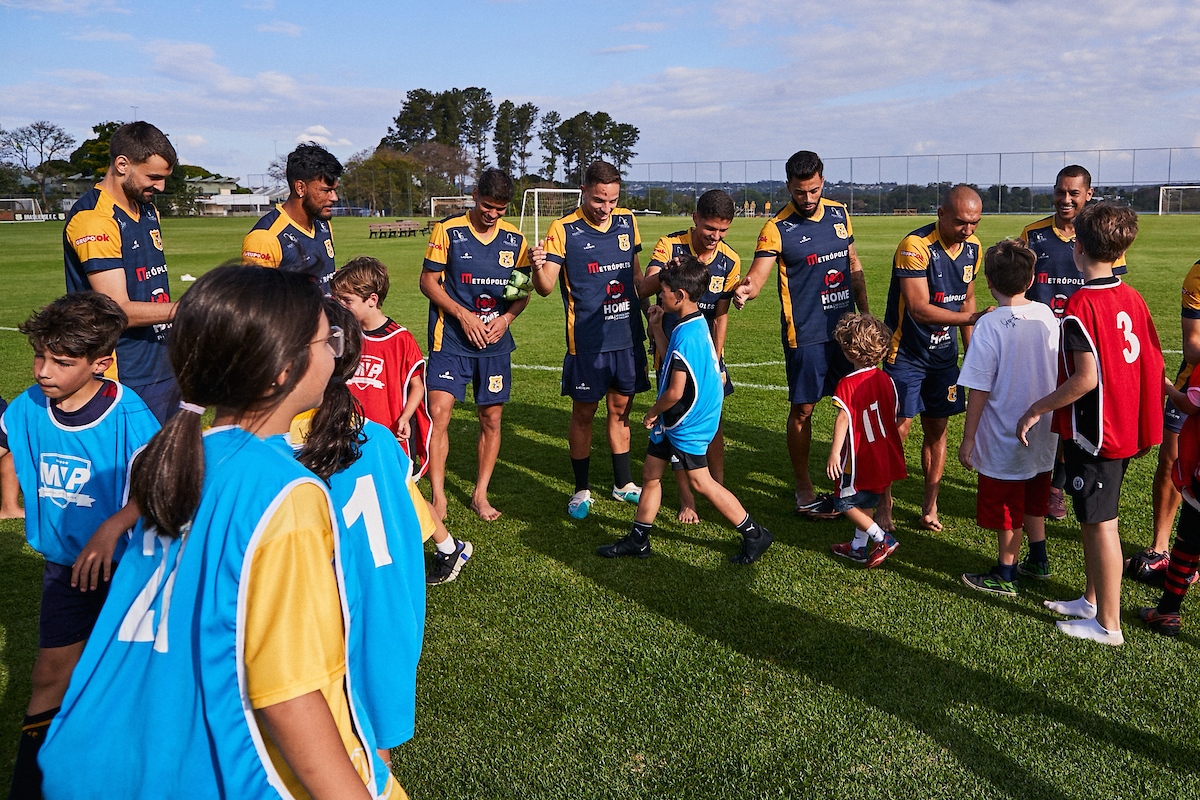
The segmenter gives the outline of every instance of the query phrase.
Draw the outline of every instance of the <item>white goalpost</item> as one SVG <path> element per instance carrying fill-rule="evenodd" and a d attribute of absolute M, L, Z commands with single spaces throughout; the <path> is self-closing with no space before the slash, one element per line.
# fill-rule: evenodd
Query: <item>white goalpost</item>
<path fill-rule="evenodd" d="M 531 247 L 541 240 L 541 231 L 548 227 L 549 222 L 565 215 L 579 206 L 581 201 L 581 189 L 568 189 L 535 188 L 525 190 L 523 194 L 521 214 L 519 228 Z"/>
<path fill-rule="evenodd" d="M 430 197 L 430 218 L 440 219 L 453 213 L 462 211 L 474 207 L 474 201 L 472 195 L 461 195 L 457 196 L 438 196 Z"/>
<path fill-rule="evenodd" d="M 1160 191 L 1158 214 L 1161 215 L 1183 213 L 1200 213 L 1200 185 L 1162 185 Z"/>

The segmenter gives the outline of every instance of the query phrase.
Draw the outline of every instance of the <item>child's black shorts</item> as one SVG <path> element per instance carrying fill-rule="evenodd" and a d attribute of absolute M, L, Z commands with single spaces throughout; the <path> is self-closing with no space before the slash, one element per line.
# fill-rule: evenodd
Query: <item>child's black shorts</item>
<path fill-rule="evenodd" d="M 1074 510 L 1079 522 L 1086 524 L 1097 524 L 1118 518 L 1122 482 L 1130 459 L 1108 459 L 1088 454 L 1073 442 L 1064 442 L 1063 447 L 1066 475 L 1065 492 L 1071 496 Z"/>
<path fill-rule="evenodd" d="M 96 589 L 83 592 L 70 586 L 72 567 L 46 561 L 44 569 L 39 628 L 39 646 L 43 648 L 62 647 L 86 640 L 91 633 L 108 593 L 111 583 L 100 580 Z"/>
<path fill-rule="evenodd" d="M 661 442 L 649 441 L 647 447 L 647 455 L 655 457 L 670 463 L 673 469 L 695 470 L 708 467 L 706 454 L 688 454 L 678 450 L 664 437 Z"/>

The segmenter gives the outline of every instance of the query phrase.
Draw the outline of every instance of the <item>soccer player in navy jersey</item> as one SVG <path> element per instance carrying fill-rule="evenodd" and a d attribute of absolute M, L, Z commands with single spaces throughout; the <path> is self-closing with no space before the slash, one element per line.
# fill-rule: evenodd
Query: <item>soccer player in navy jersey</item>
<path fill-rule="evenodd" d="M 774 265 L 779 264 L 778 286 L 782 307 L 782 335 L 789 390 L 790 410 L 787 423 L 787 443 L 794 473 L 796 510 L 803 514 L 815 507 L 816 499 L 809 468 L 812 409 L 821 398 L 832 395 L 838 381 L 852 370 L 831 333 L 842 315 L 857 308 L 860 313 L 868 313 L 865 276 L 854 246 L 853 231 L 845 205 L 823 198 L 823 163 L 816 153 L 799 150 L 786 163 L 787 188 L 792 200 L 763 226 L 747 276 L 736 289 L 733 300 L 738 309 L 759 294 Z"/>
<path fill-rule="evenodd" d="M 152 124 L 142 121 L 120 125 L 110 140 L 110 167 L 102 180 L 74 204 L 67 217 L 63 240 L 66 290 L 71 293 L 93 290 L 111 297 L 128 317 L 128 325 L 117 342 L 115 369 L 107 374 L 134 390 L 161 422 L 176 411 L 180 395 L 167 357 L 167 337 L 176 308 L 171 298 L 159 216 L 153 204 L 153 194 L 160 193 L 177 162 L 176 152 L 166 136 Z"/>
<path fill-rule="evenodd" d="M 241 261 L 245 264 L 277 268 L 304 274 L 318 286 L 325 295 L 330 293 L 329 283 L 336 268 L 332 232 L 330 222 L 333 207 L 338 198 L 336 190 L 343 168 L 339 161 L 320 145 L 311 142 L 299 145 L 287 158 L 286 175 L 290 193 L 287 200 L 262 217 L 243 240 Z"/>
<path fill-rule="evenodd" d="M 430 475 L 434 509 L 444 518 L 446 512 L 445 465 L 449 447 L 448 428 L 455 400 L 464 401 L 467 383 L 472 385 L 480 425 L 477 480 L 470 507 L 483 521 L 494 521 L 502 514 L 489 503 L 488 488 L 501 444 L 501 416 L 511 390 L 511 354 L 516 346 L 509 328 L 528 303 L 528 295 L 509 302 L 502 295 L 515 270 L 529 272 L 528 249 L 520 231 L 502 219 L 514 192 L 512 178 L 499 169 L 483 170 L 473 193 L 474 208 L 435 224 L 428 244 L 420 280 L 421 291 L 429 300 L 429 354 L 426 377 L 433 430 L 430 445 Z"/>
<path fill-rule="evenodd" d="M 567 509 L 572 518 L 586 518 L 593 502 L 588 484 L 593 420 L 601 398 L 607 403 L 607 435 L 612 455 L 614 475 L 613 499 L 637 504 L 641 491 L 631 478 L 629 417 L 634 393 L 649 390 L 640 303 L 636 292 L 642 276 L 638 256 L 641 246 L 635 219 L 629 210 L 618 207 L 621 175 L 613 165 L 597 160 L 585 169 L 580 208 L 551 224 L 545 239 L 531 250 L 534 288 L 544 297 L 550 293 L 559 279 L 565 309 L 567 349 L 563 367 L 562 394 L 573 399 L 568 439 L 576 489 Z"/>

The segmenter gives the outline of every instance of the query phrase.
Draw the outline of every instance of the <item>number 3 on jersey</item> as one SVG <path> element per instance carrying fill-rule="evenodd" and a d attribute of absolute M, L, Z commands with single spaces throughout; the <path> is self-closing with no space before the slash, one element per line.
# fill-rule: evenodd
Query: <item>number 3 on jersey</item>
<path fill-rule="evenodd" d="M 1125 311 L 1119 311 L 1116 317 L 1117 326 L 1124 337 L 1126 345 L 1122 350 L 1122 354 L 1126 362 L 1131 364 L 1137 360 L 1140 354 L 1140 341 L 1134 333 L 1132 320 L 1129 314 Z"/>
<path fill-rule="evenodd" d="M 392 561 L 386 538 L 386 530 L 379 504 L 378 495 L 372 475 L 363 475 L 356 480 L 354 491 L 346 505 L 342 509 L 342 516 L 347 529 L 353 526 L 361 518 L 367 530 L 367 537 L 374 563 L 376 568 L 390 565 Z"/>

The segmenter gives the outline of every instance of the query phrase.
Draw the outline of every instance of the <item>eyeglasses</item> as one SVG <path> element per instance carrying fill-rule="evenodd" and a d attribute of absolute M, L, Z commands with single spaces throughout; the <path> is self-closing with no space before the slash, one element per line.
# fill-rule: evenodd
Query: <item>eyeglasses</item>
<path fill-rule="evenodd" d="M 345 337 L 343 329 L 338 326 L 330 326 L 330 334 L 324 339 L 317 339 L 310 343 L 310 347 L 313 344 L 325 343 L 329 346 L 335 358 L 342 358 L 345 348 Z"/>

